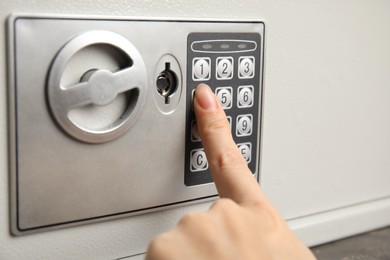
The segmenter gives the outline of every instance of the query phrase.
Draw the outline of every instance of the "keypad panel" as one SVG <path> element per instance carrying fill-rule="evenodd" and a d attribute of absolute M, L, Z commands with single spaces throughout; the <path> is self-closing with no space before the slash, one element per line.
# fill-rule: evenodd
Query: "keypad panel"
<path fill-rule="evenodd" d="M 198 84 L 205 83 L 210 86 L 220 101 L 229 121 L 233 138 L 237 144 L 238 149 L 248 164 L 249 169 L 255 174 L 258 168 L 258 151 L 260 131 L 260 116 L 262 87 L 261 82 L 262 65 L 261 38 L 258 33 L 192 33 L 188 35 L 187 44 L 187 94 L 186 129 L 185 174 L 184 179 L 185 185 L 190 186 L 213 182 L 210 172 L 209 165 L 200 138 L 192 105 L 194 90 Z"/>

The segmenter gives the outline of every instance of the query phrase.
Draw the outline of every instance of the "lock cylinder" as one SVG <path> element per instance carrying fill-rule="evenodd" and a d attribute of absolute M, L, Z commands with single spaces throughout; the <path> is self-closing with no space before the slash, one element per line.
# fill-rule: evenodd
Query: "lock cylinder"
<path fill-rule="evenodd" d="M 173 113 L 176 109 L 179 103 L 182 90 L 182 75 L 180 66 L 178 61 L 173 55 L 169 54 L 165 54 L 158 60 L 155 67 L 153 79 L 154 79 L 155 90 L 154 93 L 155 103 L 162 114 L 169 114 Z"/>
<path fill-rule="evenodd" d="M 165 66 L 165 70 L 161 72 L 158 76 L 156 80 L 156 85 L 158 93 L 164 97 L 165 99 L 165 104 L 169 104 L 170 100 L 169 99 L 172 94 L 177 90 L 177 77 L 174 72 L 170 69 L 170 63 L 166 63 Z"/>

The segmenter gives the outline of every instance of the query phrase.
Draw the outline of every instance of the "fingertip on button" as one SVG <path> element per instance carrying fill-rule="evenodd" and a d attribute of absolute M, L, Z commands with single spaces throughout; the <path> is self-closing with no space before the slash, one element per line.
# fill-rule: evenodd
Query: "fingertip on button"
<path fill-rule="evenodd" d="M 200 84 L 196 87 L 195 91 L 194 100 L 196 99 L 196 101 L 199 105 L 202 108 L 206 110 L 216 110 L 218 107 L 214 94 L 209 86 L 205 84 Z"/>

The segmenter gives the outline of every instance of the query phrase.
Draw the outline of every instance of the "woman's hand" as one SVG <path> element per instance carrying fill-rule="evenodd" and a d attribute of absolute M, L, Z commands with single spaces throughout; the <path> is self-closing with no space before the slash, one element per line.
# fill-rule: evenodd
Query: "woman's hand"
<path fill-rule="evenodd" d="M 150 260 L 157 259 L 178 259 L 182 260 L 195 259 L 291 259 L 303 260 L 315 258 L 311 252 L 291 231 L 282 217 L 267 199 L 247 166 L 246 162 L 237 147 L 232 138 L 229 125 L 224 112 L 217 98 L 207 85 L 201 84 L 196 88 L 194 100 L 194 110 L 196 115 L 198 128 L 207 157 L 212 176 L 221 198 L 216 201 L 207 212 L 190 213 L 182 218 L 175 229 L 158 236 L 153 240 L 148 249 L 146 259 Z"/>

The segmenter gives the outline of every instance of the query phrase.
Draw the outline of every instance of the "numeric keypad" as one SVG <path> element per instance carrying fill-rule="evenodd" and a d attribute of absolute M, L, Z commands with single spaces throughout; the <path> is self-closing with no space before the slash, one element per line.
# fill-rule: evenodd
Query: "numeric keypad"
<path fill-rule="evenodd" d="M 200 82 L 208 84 L 212 88 L 227 116 L 232 134 L 237 146 L 252 172 L 255 173 L 257 168 L 258 149 L 259 133 L 258 129 L 260 109 L 259 97 L 261 92 L 259 59 L 260 59 L 260 39 L 258 34 L 254 33 L 194 33 L 189 35 L 188 40 L 188 59 L 191 63 L 187 72 L 193 76 L 187 79 L 187 101 L 192 102 L 193 91 Z M 198 131 L 195 115 L 191 105 L 187 104 L 186 156 L 185 171 L 185 184 L 189 186 L 212 182 L 212 178 L 208 168 L 208 164 Z"/>

